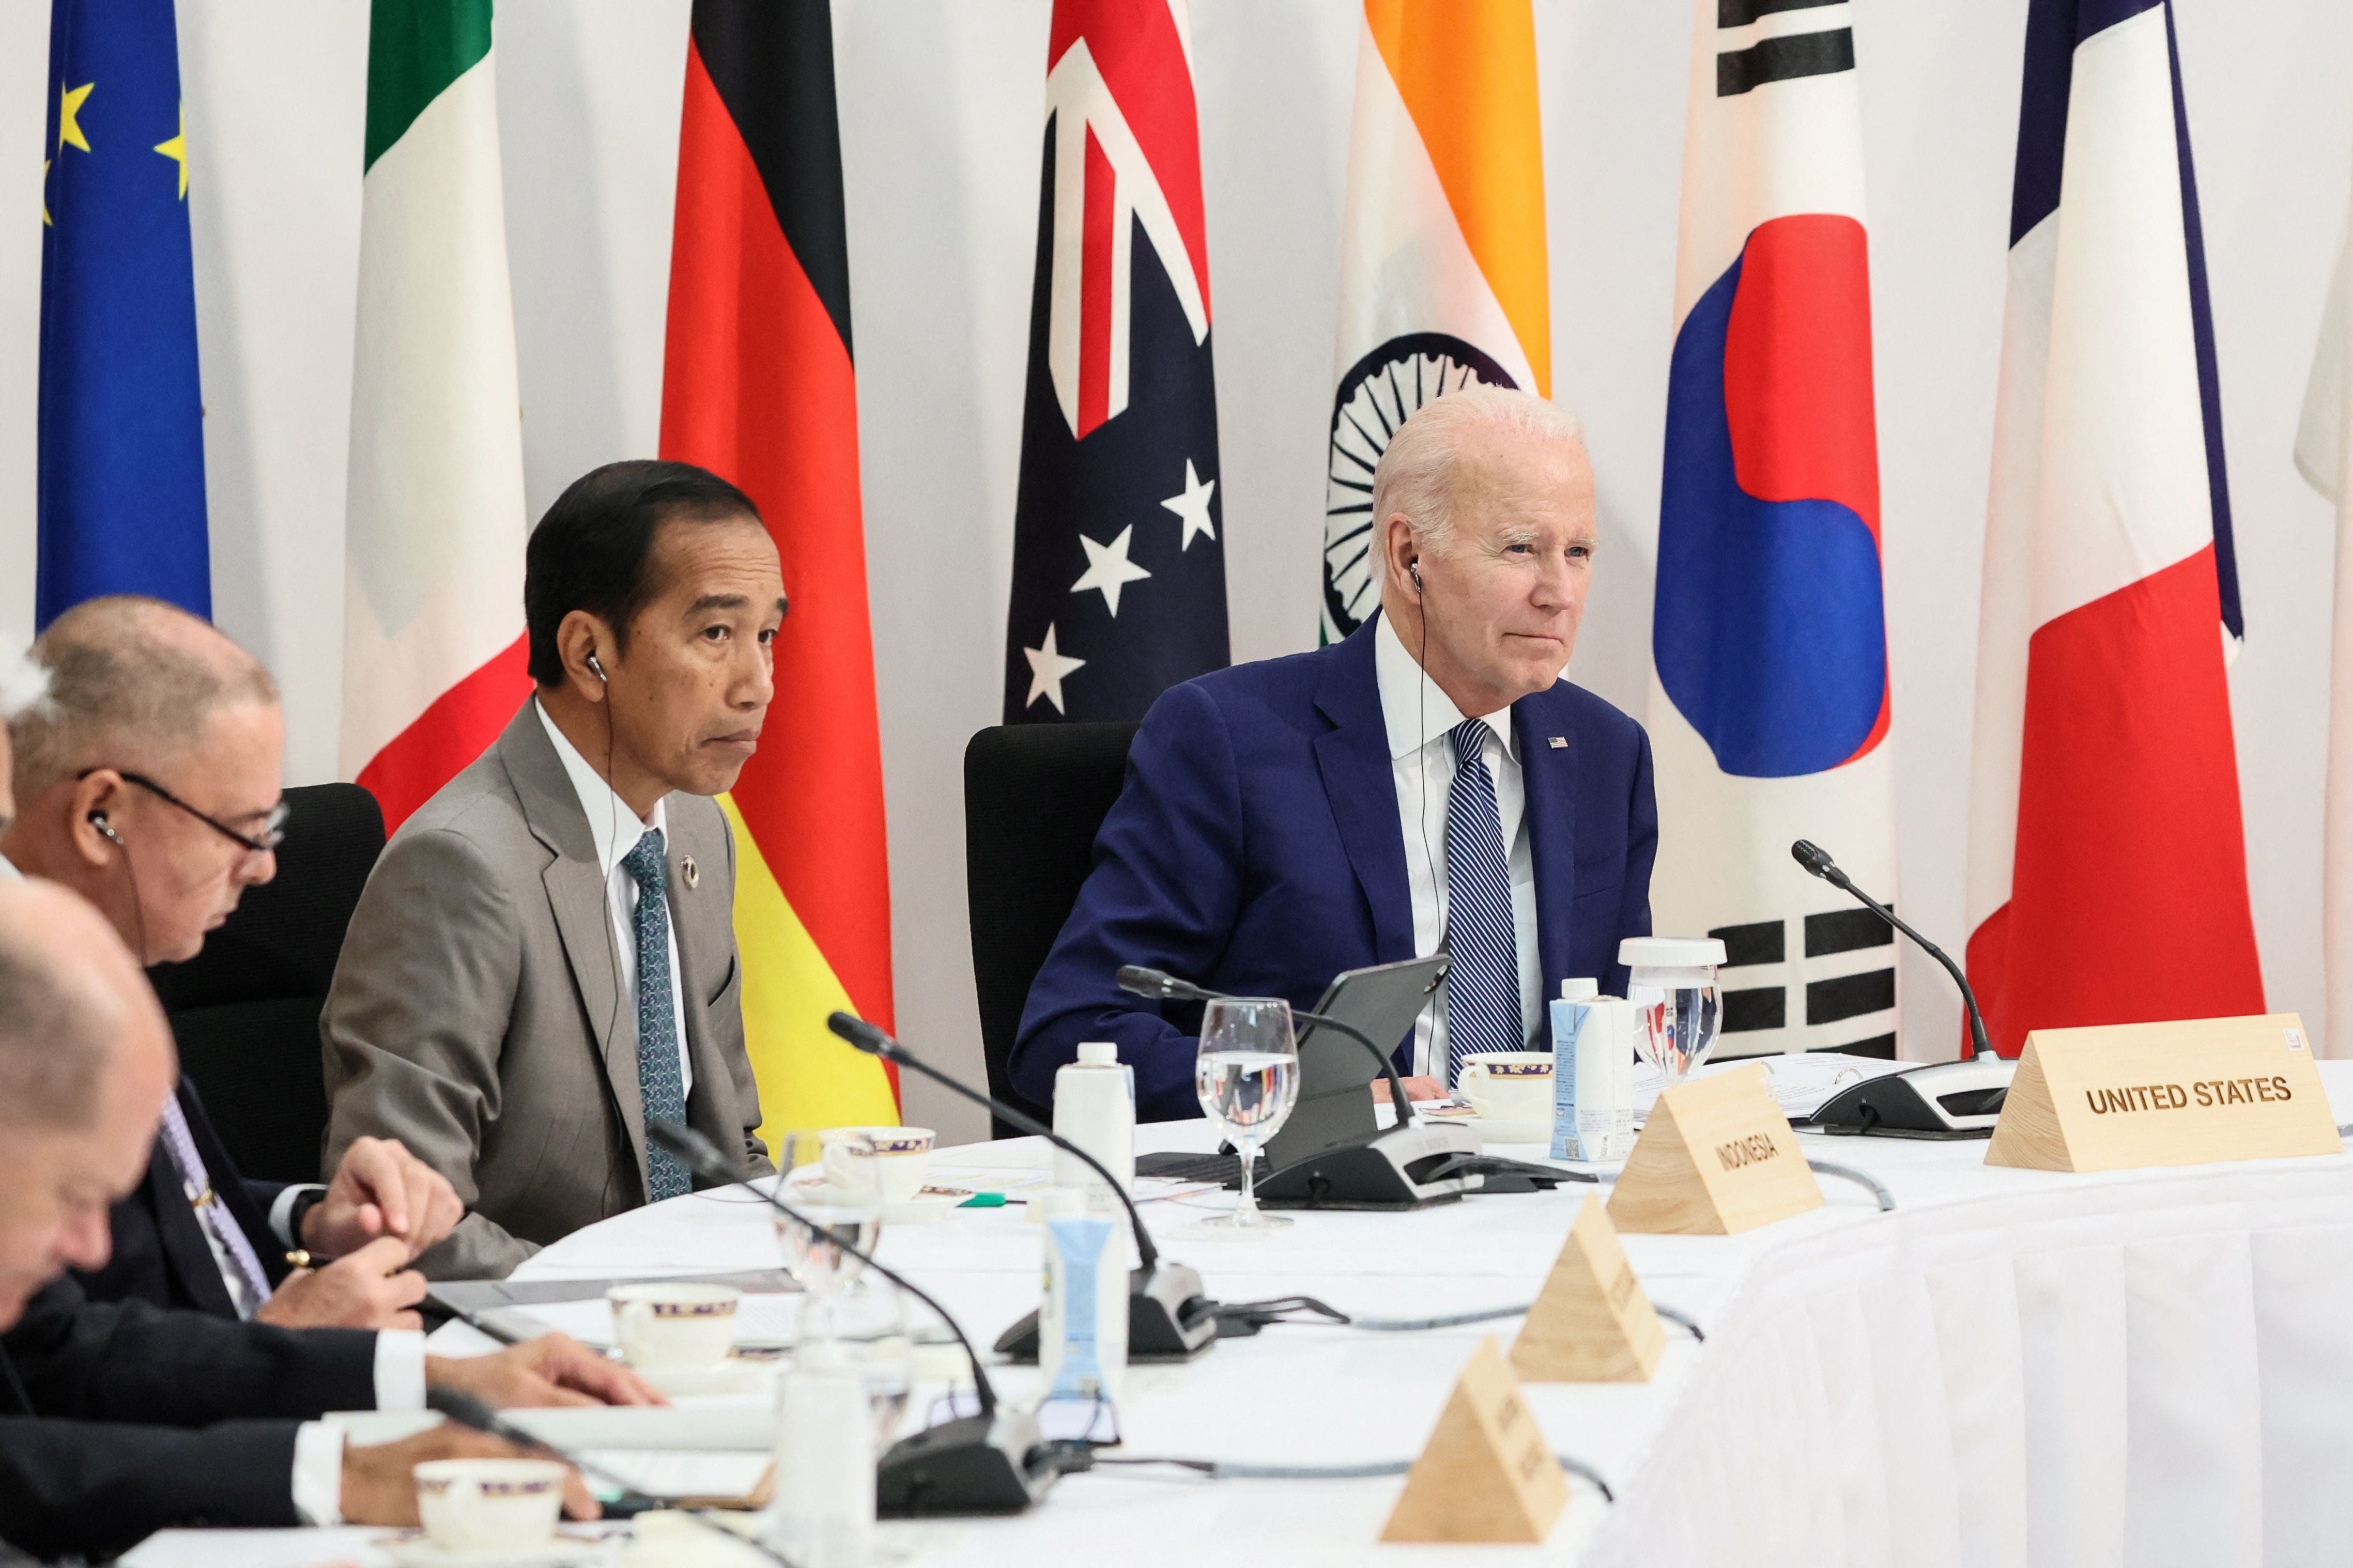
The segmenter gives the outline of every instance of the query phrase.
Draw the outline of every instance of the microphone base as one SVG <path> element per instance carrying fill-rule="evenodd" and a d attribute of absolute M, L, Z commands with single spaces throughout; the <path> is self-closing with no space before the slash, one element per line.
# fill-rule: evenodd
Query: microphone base
<path fill-rule="evenodd" d="M 2016 1069 L 2016 1062 L 1993 1057 L 1932 1064 L 1875 1078 L 1844 1090 L 1821 1105 L 1811 1120 L 1813 1130 L 1832 1133 L 1947 1140 L 1989 1137 L 1998 1121 L 2004 1097 Z"/>
<path fill-rule="evenodd" d="M 881 1520 L 1018 1514 L 1040 1499 L 1060 1476 L 1060 1468 L 1030 1460 L 1043 1441 L 1033 1416 L 1001 1407 L 992 1416 L 976 1415 L 943 1423 L 896 1443 L 881 1456 L 877 1468 L 877 1514 Z"/>
<path fill-rule="evenodd" d="M 1210 1347 L 1218 1337 L 1215 1306 L 1204 1298 L 1202 1279 L 1195 1269 L 1163 1258 L 1149 1271 L 1139 1268 L 1130 1272 L 1128 1364 L 1167 1364 L 1187 1363 Z M 1038 1361 L 1039 1317 L 1033 1310 L 1013 1324 L 997 1340 L 994 1349 L 1017 1363 L 1032 1365 Z"/>
<path fill-rule="evenodd" d="M 1258 1201 L 1269 1209 L 1293 1208 L 1404 1211 L 1454 1202 L 1477 1187 L 1481 1177 L 1442 1175 L 1448 1163 L 1482 1152 L 1477 1131 L 1459 1124 L 1418 1122 L 1392 1129 L 1371 1139 L 1311 1155 L 1268 1175 L 1255 1189 Z"/>

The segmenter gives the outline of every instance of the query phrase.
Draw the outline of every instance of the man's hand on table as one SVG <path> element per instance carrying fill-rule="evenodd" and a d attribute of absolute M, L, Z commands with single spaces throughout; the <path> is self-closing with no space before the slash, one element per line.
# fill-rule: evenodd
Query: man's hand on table
<path fill-rule="evenodd" d="M 463 1207 L 448 1180 L 421 1162 L 398 1141 L 362 1137 L 346 1150 L 322 1197 L 304 1215 L 298 1245 L 322 1257 L 342 1258 L 383 1237 L 397 1237 L 406 1244 L 406 1263 L 448 1236 L 463 1215 Z"/>
<path fill-rule="evenodd" d="M 426 1383 L 466 1393 L 492 1408 L 608 1405 L 649 1405 L 667 1404 L 664 1398 L 638 1374 L 562 1333 L 554 1333 L 480 1357 L 427 1357 Z"/>
<path fill-rule="evenodd" d="M 446 1423 L 397 1442 L 364 1447 L 344 1446 L 340 1509 L 346 1521 L 356 1524 L 412 1527 L 420 1523 L 413 1470 L 420 1463 L 443 1458 L 538 1458 L 496 1437 Z M 599 1518 L 601 1507 L 576 1473 L 566 1470 L 565 1512 L 577 1521 Z"/>
<path fill-rule="evenodd" d="M 422 1275 L 406 1268 L 412 1256 L 408 1243 L 398 1237 L 385 1237 L 328 1264 L 293 1272 L 256 1312 L 256 1320 L 284 1328 L 418 1329 L 421 1325 L 416 1308 L 428 1288 Z"/>
<path fill-rule="evenodd" d="M 1417 1102 L 1446 1100 L 1449 1094 L 1436 1078 L 1428 1076 L 1404 1076 L 1401 1081 L 1409 1100 Z M 1385 1104 L 1388 1102 L 1389 1093 L 1387 1079 L 1375 1079 L 1370 1087 L 1375 1102 Z"/>

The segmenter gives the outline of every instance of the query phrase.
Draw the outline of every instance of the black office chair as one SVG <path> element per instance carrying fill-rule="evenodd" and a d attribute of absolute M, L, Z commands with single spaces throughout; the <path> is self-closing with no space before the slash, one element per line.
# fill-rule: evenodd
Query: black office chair
<path fill-rule="evenodd" d="M 967 883 L 974 968 L 987 1078 L 992 1094 L 1043 1119 L 1051 1112 L 1016 1092 L 1009 1079 L 1009 1060 L 1029 993 L 1092 868 L 1094 836 L 1124 785 L 1127 755 L 1136 723 L 1028 723 L 981 730 L 970 740 L 965 759 Z M 1020 1135 L 1001 1119 L 995 1121 L 996 1137 Z"/>
<path fill-rule="evenodd" d="M 183 1071 L 200 1091 L 216 1131 L 243 1175 L 268 1181 L 320 1181 L 326 1112 L 319 1022 L 342 943 L 364 886 L 386 840 L 382 816 L 373 795 L 354 784 L 331 784 L 287 790 L 290 810 L 273 881 L 246 890 L 237 908 L 192 960 L 151 970 L 178 1044 Z"/>

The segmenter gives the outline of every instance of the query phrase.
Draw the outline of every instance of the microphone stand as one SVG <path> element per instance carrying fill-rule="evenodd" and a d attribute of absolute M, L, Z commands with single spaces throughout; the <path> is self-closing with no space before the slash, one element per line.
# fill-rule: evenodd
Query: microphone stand
<path fill-rule="evenodd" d="M 1934 958 L 1951 977 L 1962 998 L 1970 1037 L 1969 1052 L 1958 1061 L 1926 1064 L 1858 1083 L 1824 1102 L 1811 1118 L 1819 1128 L 1834 1132 L 1950 1139 L 1991 1135 L 2017 1065 L 1992 1053 L 1979 1006 L 1963 971 L 1943 950 L 1853 883 L 1826 851 L 1803 838 L 1791 845 L 1791 856 L 1808 873 L 1844 891 Z"/>
<path fill-rule="evenodd" d="M 1129 1362 L 1185 1362 L 1207 1350 L 1217 1339 L 1216 1304 L 1205 1297 L 1200 1275 L 1188 1266 L 1162 1260 L 1131 1194 L 1095 1156 L 1029 1114 L 972 1087 L 920 1058 L 885 1031 L 845 1011 L 832 1012 L 828 1027 L 855 1048 L 908 1068 L 989 1110 L 1004 1121 L 1076 1157 L 1100 1178 L 1127 1211 L 1136 1243 L 1139 1267 L 1130 1273 Z M 1010 1327 L 995 1347 L 1018 1360 L 1034 1360 L 1037 1352 L 1037 1314 L 1033 1312 Z"/>
<path fill-rule="evenodd" d="M 981 1361 L 962 1326 L 935 1299 L 894 1270 L 738 1174 L 734 1164 L 712 1141 L 683 1123 L 656 1118 L 646 1127 L 649 1140 L 679 1156 L 695 1174 L 716 1185 L 740 1186 L 827 1245 L 852 1257 L 928 1307 L 953 1331 L 971 1367 L 979 1413 L 952 1419 L 900 1440 L 881 1456 L 877 1469 L 877 1513 L 881 1519 L 1019 1513 L 1046 1492 L 1060 1474 L 1031 1414 L 1001 1407 Z"/>
<path fill-rule="evenodd" d="M 1476 1131 L 1461 1124 L 1418 1121 L 1390 1057 L 1360 1030 L 1333 1016 L 1294 1010 L 1293 1016 L 1352 1038 L 1374 1058 L 1388 1082 L 1397 1124 L 1370 1137 L 1303 1156 L 1256 1183 L 1256 1194 L 1266 1206 L 1398 1211 L 1456 1201 L 1472 1189 L 1473 1179 L 1493 1175 L 1548 1181 L 1570 1178 L 1567 1173 L 1485 1158 Z M 1225 995 L 1145 966 L 1127 965 L 1117 971 L 1117 984 L 1131 994 L 1161 1000 L 1207 1001 L 1227 999 Z"/>

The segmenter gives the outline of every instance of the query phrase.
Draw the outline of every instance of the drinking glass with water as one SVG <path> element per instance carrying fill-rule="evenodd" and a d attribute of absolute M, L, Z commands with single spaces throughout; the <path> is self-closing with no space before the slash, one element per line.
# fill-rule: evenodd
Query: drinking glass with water
<path fill-rule="evenodd" d="M 1261 1237 L 1293 1223 L 1288 1217 L 1269 1215 L 1259 1210 L 1254 1197 L 1255 1163 L 1259 1147 L 1281 1129 L 1295 1104 L 1299 1089 L 1298 1057 L 1291 1007 L 1285 1000 L 1271 998 L 1224 998 L 1206 1003 L 1197 1060 L 1196 1089 L 1205 1114 L 1240 1154 L 1241 1173 L 1240 1199 L 1234 1212 L 1187 1226 L 1188 1233 L 1240 1237 Z"/>

